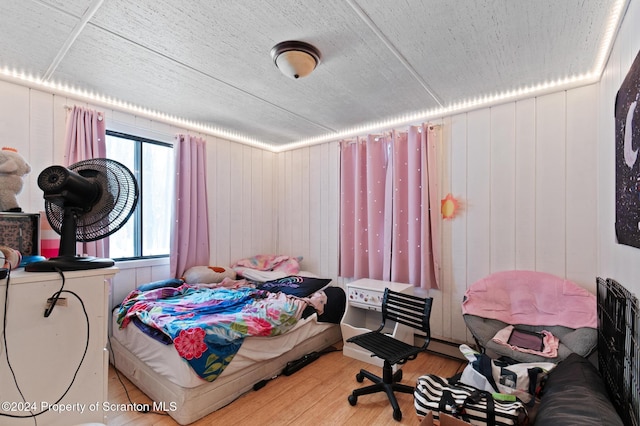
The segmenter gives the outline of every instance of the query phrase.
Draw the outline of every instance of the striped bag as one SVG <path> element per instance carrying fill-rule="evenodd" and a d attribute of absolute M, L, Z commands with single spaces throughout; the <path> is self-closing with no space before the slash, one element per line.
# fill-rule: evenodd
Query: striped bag
<path fill-rule="evenodd" d="M 439 413 L 443 412 L 475 425 L 494 426 L 506 426 L 525 425 L 529 422 L 525 405 L 519 400 L 512 402 L 494 400 L 491 393 L 461 383 L 451 384 L 444 378 L 429 374 L 419 377 L 417 383 L 414 394 L 414 402 L 418 416 L 424 417 L 430 410 L 433 414 L 434 419 L 439 419 Z"/>

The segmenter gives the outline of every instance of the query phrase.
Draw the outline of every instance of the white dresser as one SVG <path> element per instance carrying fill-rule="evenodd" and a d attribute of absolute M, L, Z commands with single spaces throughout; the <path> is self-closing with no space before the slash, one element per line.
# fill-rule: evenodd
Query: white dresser
<path fill-rule="evenodd" d="M 385 288 L 407 294 L 413 294 L 413 285 L 369 279 L 360 279 L 346 284 L 346 292 L 347 302 L 346 309 L 341 322 L 341 330 L 344 344 L 343 349 L 343 355 L 383 367 L 383 360 L 376 357 L 371 357 L 371 352 L 346 340 L 350 337 L 374 330 L 380 326 L 382 317 L 381 306 Z M 414 344 L 414 330 L 401 324 L 387 323 L 385 327 L 385 332 L 400 340 L 410 344 Z"/>
<path fill-rule="evenodd" d="M 6 338 L 9 358 L 25 401 L 18 393 L 6 359 L 4 343 L 0 327 L 0 412 L 15 415 L 29 415 L 28 408 L 35 414 L 48 407 L 49 411 L 37 416 L 37 424 L 51 426 L 66 426 L 89 422 L 106 423 L 103 404 L 107 399 L 108 369 L 108 354 L 106 350 L 108 326 L 109 281 L 119 269 L 112 267 L 90 270 L 64 272 L 65 282 L 64 289 L 75 293 L 82 299 L 89 319 L 89 343 L 87 352 L 73 384 L 65 396 L 57 405 L 53 405 L 66 391 L 82 358 L 87 340 L 87 323 L 80 301 L 71 293 L 64 293 L 48 318 L 43 317 L 48 300 L 62 285 L 62 277 L 56 272 L 28 272 L 17 270 L 12 272 L 9 283 L 6 322 Z M 0 425 L 35 425 L 33 418 L 15 418 L 0 416 Z M 0 281 L 0 326 L 5 307 L 6 278 Z"/>

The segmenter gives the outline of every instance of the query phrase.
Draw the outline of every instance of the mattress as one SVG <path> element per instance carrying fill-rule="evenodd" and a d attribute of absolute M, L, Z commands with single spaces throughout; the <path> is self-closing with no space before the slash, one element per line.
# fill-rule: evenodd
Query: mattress
<path fill-rule="evenodd" d="M 172 345 L 165 345 L 148 336 L 133 325 L 120 330 L 115 322 L 110 343 L 112 351 L 112 364 L 143 392 L 155 402 L 172 408 L 166 412 L 177 422 L 182 425 L 189 424 L 230 403 L 246 392 L 250 391 L 257 382 L 274 377 L 280 374 L 287 363 L 314 351 L 319 351 L 342 340 L 339 324 L 318 322 L 315 313 L 308 318 L 299 322 L 294 329 L 283 335 L 272 337 L 252 337 L 245 339 L 238 353 L 219 377 L 214 382 L 207 382 L 199 378 L 179 356 Z"/>
<path fill-rule="evenodd" d="M 142 331 L 131 322 L 126 328 L 120 328 L 116 321 L 116 315 L 112 316 L 112 333 L 114 338 L 130 351 L 134 355 L 160 375 L 179 386 L 187 388 L 197 387 L 207 382 L 195 374 L 189 364 L 180 357 L 173 345 L 162 344 Z M 246 368 L 256 363 L 275 358 L 289 351 L 301 342 L 333 326 L 334 324 L 318 322 L 316 313 L 305 319 L 301 319 L 294 328 L 282 335 L 274 337 L 250 337 L 245 339 L 240 349 L 231 362 L 219 376 L 222 377 Z"/>

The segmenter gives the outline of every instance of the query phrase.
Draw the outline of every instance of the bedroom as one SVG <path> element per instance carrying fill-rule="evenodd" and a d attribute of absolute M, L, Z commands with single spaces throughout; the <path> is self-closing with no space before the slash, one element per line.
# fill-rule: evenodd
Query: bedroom
<path fill-rule="evenodd" d="M 593 292 L 596 276 L 615 277 L 637 295 L 640 291 L 637 281 L 640 251 L 616 243 L 614 228 L 614 195 L 613 104 L 615 94 L 640 47 L 640 40 L 633 25 L 640 20 L 640 4 L 632 0 L 617 31 L 601 75 L 590 83 L 578 82 L 569 87 L 551 88 L 516 99 L 445 114 L 428 119 L 443 127 L 442 196 L 450 192 L 463 202 L 463 211 L 456 219 L 442 223 L 442 289 L 431 292 L 436 300 L 432 317 L 433 335 L 455 341 L 471 340 L 460 314 L 460 300 L 468 285 L 492 271 L 517 268 L 547 271 L 574 280 Z M 211 245 L 211 264 L 227 265 L 237 259 L 259 253 L 285 253 L 304 256 L 305 268 L 342 282 L 338 276 L 339 184 L 339 148 L 331 141 L 277 152 L 236 142 L 231 138 L 203 134 L 208 143 L 207 162 L 215 171 L 209 175 L 210 191 L 215 191 L 216 207 L 209 220 L 216 236 Z M 28 158 L 34 170 L 26 179 L 20 202 L 25 211 L 42 210 L 42 194 L 35 182 L 38 170 L 63 161 L 65 106 L 77 104 L 92 106 L 94 102 L 72 94 L 34 85 L 5 71 L 0 82 L 0 145 L 15 147 Z M 171 142 L 181 128 L 148 115 L 96 104 L 116 130 Z M 109 305 L 113 306 L 137 285 L 167 277 L 169 262 L 155 259 L 119 265 Z M 0 66 L 21 66 L 42 74 L 53 60 L 53 54 L 48 54 L 44 68 L 18 61 Z M 264 55 L 273 79 L 282 78 L 270 61 L 268 49 L 278 40 L 269 40 Z M 308 79 L 314 78 L 332 64 L 327 57 Z M 89 2 L 77 2 L 76 19 Z M 302 37 L 291 30 L 287 37 Z M 235 197 L 238 192 L 252 196 Z M 286 84 L 305 83 L 304 79 Z"/>

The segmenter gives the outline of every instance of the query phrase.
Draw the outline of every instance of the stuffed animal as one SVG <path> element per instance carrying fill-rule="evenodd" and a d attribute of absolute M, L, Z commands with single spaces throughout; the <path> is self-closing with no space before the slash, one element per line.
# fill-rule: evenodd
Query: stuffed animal
<path fill-rule="evenodd" d="M 206 284 L 222 282 L 227 277 L 234 280 L 236 279 L 236 273 L 233 269 L 215 266 L 195 266 L 188 269 L 185 273 L 183 278 L 186 283 L 191 284 L 195 284 L 202 283 Z"/>
<path fill-rule="evenodd" d="M 15 148 L 3 147 L 0 151 L 0 211 L 9 212 L 23 212 L 17 201 L 17 196 L 21 191 L 23 187 L 23 176 L 31 172 L 31 167 L 17 151 Z"/>

